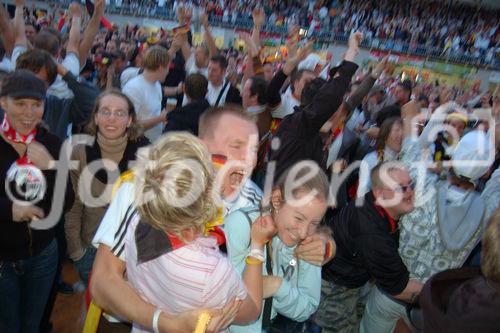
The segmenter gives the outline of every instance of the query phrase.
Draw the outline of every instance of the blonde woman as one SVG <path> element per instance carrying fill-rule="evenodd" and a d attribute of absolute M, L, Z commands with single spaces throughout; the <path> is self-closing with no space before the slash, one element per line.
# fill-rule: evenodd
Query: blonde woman
<path fill-rule="evenodd" d="M 95 106 L 85 131 L 94 138 L 94 142 L 91 146 L 81 145 L 76 145 L 71 159 L 79 162 L 77 170 L 71 170 L 70 175 L 74 191 L 77 195 L 71 210 L 65 215 L 65 230 L 69 256 L 74 262 L 85 285 L 88 285 L 88 278 L 95 256 L 96 248 L 92 246 L 91 242 L 111 199 L 111 187 L 117 179 L 119 175 L 128 169 L 130 161 L 135 160 L 137 150 L 150 143 L 141 133 L 136 117 L 133 105 L 126 95 L 117 90 L 112 89 L 104 92 L 97 98 Z M 94 173 L 88 165 L 97 163 L 101 169 Z"/>
<path fill-rule="evenodd" d="M 163 136 L 143 154 L 138 162 L 134 181 L 136 206 L 138 211 L 131 219 L 125 238 L 126 264 L 128 280 L 145 300 L 172 314 L 176 314 L 189 310 L 207 308 L 221 308 L 235 297 L 243 301 L 235 321 L 241 323 L 248 323 L 257 319 L 261 311 L 262 297 L 262 261 L 250 256 L 242 280 L 227 258 L 219 251 L 217 239 L 206 233 L 206 226 L 220 223 L 222 211 L 213 194 L 214 173 L 210 155 L 204 145 L 195 137 L 186 133 L 177 132 Z M 275 232 L 274 226 L 263 218 L 251 229 L 251 243 L 262 252 L 265 244 Z M 135 324 L 132 332 L 145 332 L 144 328 Z M 154 318 L 158 318 L 161 310 L 157 310 L 152 322 L 153 330 L 157 324 Z"/>

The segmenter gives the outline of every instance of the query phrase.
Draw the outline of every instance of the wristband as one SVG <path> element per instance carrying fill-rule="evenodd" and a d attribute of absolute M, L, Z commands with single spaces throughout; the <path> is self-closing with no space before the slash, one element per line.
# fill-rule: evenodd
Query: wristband
<path fill-rule="evenodd" d="M 252 248 L 249 253 L 248 256 L 255 258 L 263 262 L 265 261 L 264 255 L 264 251 L 262 249 Z"/>
<path fill-rule="evenodd" d="M 152 321 L 152 325 L 153 331 L 155 333 L 159 333 L 158 323 L 159 317 L 162 312 L 162 310 L 157 308 L 153 315 Z"/>
<path fill-rule="evenodd" d="M 246 258 L 245 263 L 249 265 L 258 265 L 263 263 L 264 262 L 256 258 L 249 256 L 247 257 Z"/>
<path fill-rule="evenodd" d="M 209 323 L 211 319 L 211 315 L 210 314 L 206 312 L 202 312 L 198 318 L 197 324 L 195 329 L 194 333 L 204 333 L 206 330 Z"/>

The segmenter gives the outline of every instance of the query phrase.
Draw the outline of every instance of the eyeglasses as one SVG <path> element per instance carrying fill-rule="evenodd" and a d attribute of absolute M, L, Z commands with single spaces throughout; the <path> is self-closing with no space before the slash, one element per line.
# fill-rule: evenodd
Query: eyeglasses
<path fill-rule="evenodd" d="M 119 110 L 114 112 L 110 110 L 106 109 L 99 109 L 98 112 L 98 114 L 106 118 L 110 118 L 113 114 L 115 117 L 122 118 L 129 116 L 129 115 L 128 111 L 123 110 Z"/>

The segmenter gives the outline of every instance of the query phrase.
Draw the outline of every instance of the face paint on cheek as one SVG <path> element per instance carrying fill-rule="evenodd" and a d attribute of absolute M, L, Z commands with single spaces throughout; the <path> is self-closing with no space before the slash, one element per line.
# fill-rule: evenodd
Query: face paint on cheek
<path fill-rule="evenodd" d="M 214 166 L 217 170 L 221 169 L 227 162 L 228 159 L 227 156 L 219 154 L 213 154 L 212 157 L 212 162 Z"/>

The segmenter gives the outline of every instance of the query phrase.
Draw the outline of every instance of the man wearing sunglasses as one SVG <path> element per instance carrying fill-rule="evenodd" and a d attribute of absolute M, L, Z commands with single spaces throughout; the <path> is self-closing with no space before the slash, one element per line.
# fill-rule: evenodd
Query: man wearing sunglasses
<path fill-rule="evenodd" d="M 393 313 L 403 307 L 404 302 L 412 302 L 422 287 L 422 284 L 410 279 L 408 271 L 398 253 L 399 240 L 398 219 L 413 210 L 413 183 L 407 171 L 395 162 L 386 162 L 376 166 L 371 173 L 372 191 L 365 195 L 362 206 L 352 202 L 344 208 L 328 222 L 332 230 L 337 247 L 336 257 L 323 268 L 321 300 L 315 322 L 323 328 L 324 333 L 357 331 L 359 320 L 363 314 L 360 332 L 392 332 L 396 323 L 395 319 L 367 316 L 382 307 L 386 313 Z M 374 286 L 365 311 L 357 309 L 363 294 L 371 287 L 369 281 L 374 281 Z"/>

